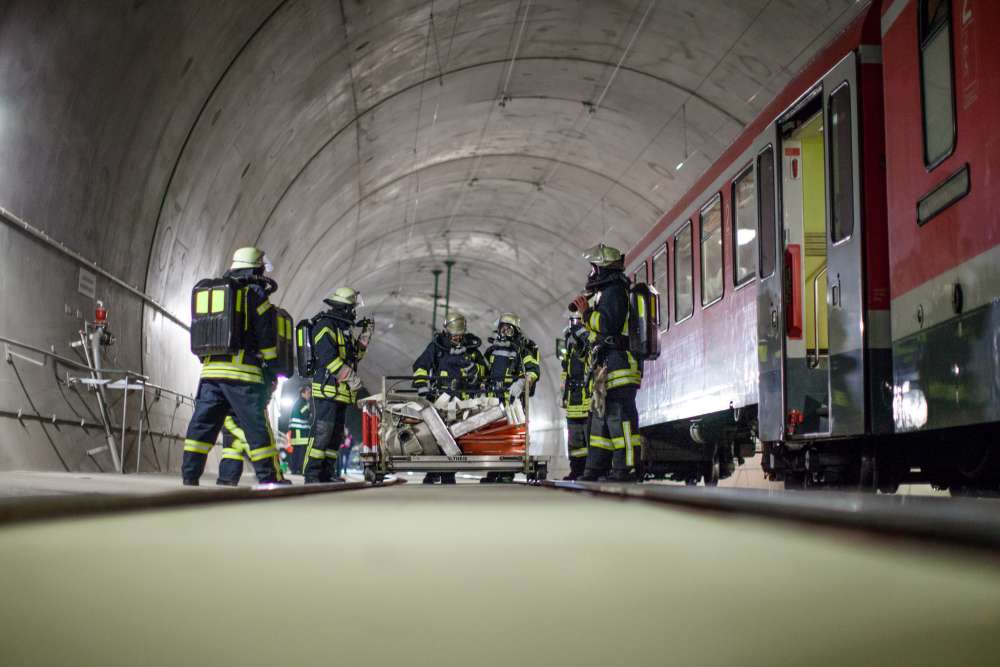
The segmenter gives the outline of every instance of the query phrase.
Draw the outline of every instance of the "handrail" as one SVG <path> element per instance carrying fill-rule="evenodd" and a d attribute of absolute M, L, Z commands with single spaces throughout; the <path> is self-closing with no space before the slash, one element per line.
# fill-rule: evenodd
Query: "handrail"
<path fill-rule="evenodd" d="M 807 362 L 812 369 L 819 365 L 820 350 L 819 333 L 819 309 L 818 307 L 819 297 L 818 293 L 819 279 L 822 275 L 826 275 L 828 271 L 828 264 L 824 264 L 823 267 L 815 272 L 810 280 L 814 298 L 812 307 L 813 313 L 813 326 L 815 355 L 810 357 L 810 352 L 807 345 Z"/>
<path fill-rule="evenodd" d="M 194 402 L 194 397 L 168 388 L 153 384 L 148 382 L 149 377 L 131 370 L 119 369 L 95 368 L 79 361 L 59 354 L 52 350 L 47 350 L 4 336 L 0 335 L 0 342 L 12 346 L 39 354 L 57 361 L 61 364 L 72 367 L 81 371 L 101 373 L 139 380 L 149 389 L 174 396 L 180 399 Z M 9 362 L 10 351 L 6 350 L 6 357 Z"/>
<path fill-rule="evenodd" d="M 0 205 L 0 220 L 12 227 L 43 243 L 68 257 L 79 264 L 99 274 L 140 299 L 155 310 L 188 331 L 190 326 L 151 296 L 130 284 L 99 265 L 95 262 L 84 257 L 61 242 L 56 240 L 44 231 L 32 225 Z"/>

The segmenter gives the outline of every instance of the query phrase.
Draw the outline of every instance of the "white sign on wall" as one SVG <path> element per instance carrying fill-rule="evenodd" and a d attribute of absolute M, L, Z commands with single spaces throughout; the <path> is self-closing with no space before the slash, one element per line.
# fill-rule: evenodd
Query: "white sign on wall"
<path fill-rule="evenodd" d="M 92 299 L 96 298 L 96 290 L 97 280 L 95 274 L 82 268 L 79 269 L 78 284 L 78 289 L 79 293 Z"/>

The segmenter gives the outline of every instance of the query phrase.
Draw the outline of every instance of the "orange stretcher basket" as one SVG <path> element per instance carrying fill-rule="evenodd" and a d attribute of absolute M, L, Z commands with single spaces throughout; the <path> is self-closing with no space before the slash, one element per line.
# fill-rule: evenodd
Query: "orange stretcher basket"
<path fill-rule="evenodd" d="M 523 455 L 525 451 L 526 435 L 526 425 L 510 425 L 503 423 L 495 426 L 489 426 L 460 437 L 456 441 L 463 453 L 467 455 Z"/>

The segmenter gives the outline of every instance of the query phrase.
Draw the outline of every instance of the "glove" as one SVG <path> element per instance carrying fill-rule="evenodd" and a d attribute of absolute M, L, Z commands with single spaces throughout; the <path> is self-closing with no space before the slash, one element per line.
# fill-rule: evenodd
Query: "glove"
<path fill-rule="evenodd" d="M 524 391 L 525 385 L 525 380 L 521 378 L 513 382 L 509 390 L 510 396 L 515 399 L 520 398 Z"/>
<path fill-rule="evenodd" d="M 588 298 L 584 295 L 580 294 L 572 302 L 572 304 L 581 315 L 581 317 L 585 319 L 585 315 L 588 310 L 590 310 L 590 306 Z"/>
<path fill-rule="evenodd" d="M 357 391 L 363 386 L 360 377 L 354 369 L 345 364 L 337 374 L 337 379 L 338 383 L 346 383 L 351 391 Z"/>

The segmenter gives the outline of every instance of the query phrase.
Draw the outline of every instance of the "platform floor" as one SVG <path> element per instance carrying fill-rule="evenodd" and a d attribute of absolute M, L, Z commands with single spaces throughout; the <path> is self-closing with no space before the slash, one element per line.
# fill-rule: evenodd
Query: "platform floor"
<path fill-rule="evenodd" d="M 1000 564 L 979 555 L 856 535 L 520 486 L 406 486 L 8 526 L 0 530 L 0 570 L 3 574 L 0 638 L 5 664 L 144 665 L 337 663 L 350 665 L 585 664 L 590 665 L 995 664 L 1000 653 Z"/>

